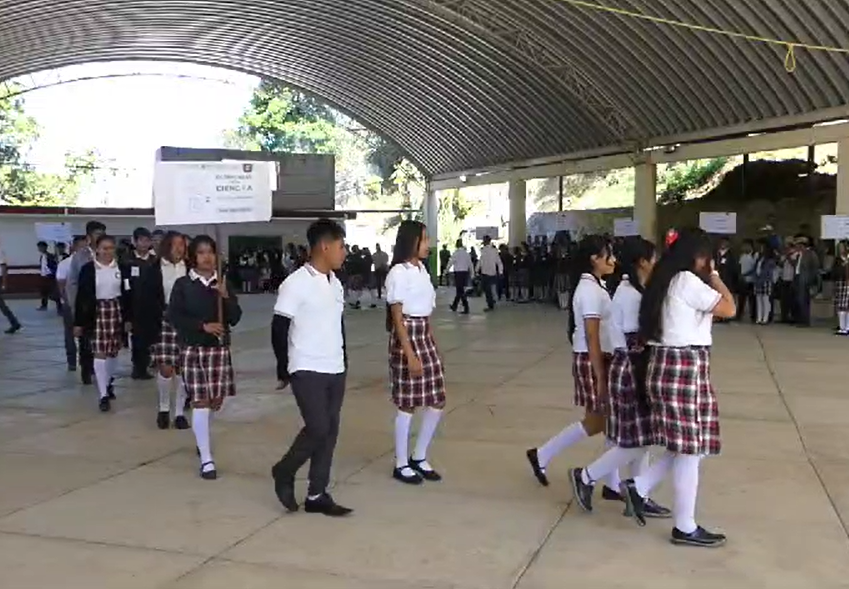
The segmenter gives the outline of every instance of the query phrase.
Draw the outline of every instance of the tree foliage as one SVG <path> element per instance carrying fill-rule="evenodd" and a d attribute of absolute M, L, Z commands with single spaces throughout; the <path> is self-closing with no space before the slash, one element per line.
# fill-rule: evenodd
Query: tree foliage
<path fill-rule="evenodd" d="M 696 160 L 670 165 L 663 177 L 659 179 L 662 187 L 659 191 L 659 202 L 664 203 L 679 202 L 685 199 L 689 194 L 702 188 L 712 181 L 724 169 L 730 158 L 721 157 L 705 160 Z"/>
<path fill-rule="evenodd" d="M 6 204 L 23 205 L 73 205 L 84 188 L 93 182 L 95 172 L 99 167 L 100 158 L 93 149 L 80 154 L 66 153 L 64 173 L 43 173 L 25 161 L 39 134 L 38 124 L 34 118 L 26 114 L 23 99 L 19 96 L 0 95 L 0 200 Z"/>

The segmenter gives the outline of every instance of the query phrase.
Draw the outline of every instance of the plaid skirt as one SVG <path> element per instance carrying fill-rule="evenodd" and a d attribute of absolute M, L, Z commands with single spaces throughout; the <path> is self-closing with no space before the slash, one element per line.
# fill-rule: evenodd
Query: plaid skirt
<path fill-rule="evenodd" d="M 616 350 L 611 359 L 608 377 L 608 389 L 610 397 L 610 409 L 607 426 L 607 438 L 618 446 L 624 448 L 632 448 L 650 446 L 656 444 L 658 439 L 653 428 L 651 407 L 646 403 L 640 403 L 637 396 L 632 360 L 639 351 L 631 352 L 624 350 Z"/>
<path fill-rule="evenodd" d="M 773 284 L 770 280 L 760 283 L 755 283 L 754 288 L 754 294 L 762 296 L 771 296 L 773 289 Z"/>
<path fill-rule="evenodd" d="M 176 368 L 180 368 L 181 362 L 181 350 L 177 338 L 177 333 L 171 324 L 163 318 L 162 320 L 160 333 L 158 341 L 151 348 L 151 365 L 154 369 L 159 366 L 168 366 Z"/>
<path fill-rule="evenodd" d="M 691 347 L 681 348 L 652 346 L 650 354 L 647 376 L 647 392 L 652 408 L 652 427 L 658 437 L 657 444 L 664 445 L 671 452 L 689 455 L 712 455 L 719 454 L 721 447 L 718 405 L 715 393 L 710 382 L 710 349 L 706 347 Z"/>
<path fill-rule="evenodd" d="M 404 322 L 412 349 L 422 364 L 423 372 L 421 376 L 412 376 L 409 371 L 408 362 L 400 343 L 393 330 L 389 340 L 389 367 L 392 398 L 397 407 L 404 409 L 438 406 L 444 403 L 446 399 L 443 363 L 437 351 L 435 342 L 429 332 L 429 318 L 404 316 Z"/>
<path fill-rule="evenodd" d="M 96 313 L 94 333 L 91 339 L 91 352 L 96 356 L 116 357 L 124 346 L 124 332 L 120 299 L 110 299 L 108 300 L 97 300 L 96 307 Z"/>
<path fill-rule="evenodd" d="M 834 286 L 834 302 L 835 310 L 841 312 L 849 311 L 849 282 L 843 281 L 837 281 Z"/>
<path fill-rule="evenodd" d="M 596 378 L 588 352 L 573 352 L 573 363 L 572 368 L 575 390 L 574 401 L 575 405 L 584 407 L 590 413 L 602 414 L 608 411 L 608 400 L 600 398 L 596 382 Z M 605 371 L 609 366 L 609 356 L 605 354 Z"/>
<path fill-rule="evenodd" d="M 225 397 L 235 396 L 235 377 L 229 348 L 225 346 L 213 347 L 186 346 L 182 351 L 183 378 L 188 396 L 195 408 L 209 408 L 216 412 L 222 407 Z"/>

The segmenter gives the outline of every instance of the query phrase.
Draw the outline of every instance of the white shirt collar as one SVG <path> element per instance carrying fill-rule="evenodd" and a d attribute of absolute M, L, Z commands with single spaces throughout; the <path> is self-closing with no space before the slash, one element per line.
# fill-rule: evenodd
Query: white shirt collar
<path fill-rule="evenodd" d="M 193 269 L 192 269 L 189 274 L 191 280 L 199 280 L 204 286 L 208 287 L 217 281 L 217 273 L 214 273 L 211 278 L 208 279 L 200 275 Z"/>
<path fill-rule="evenodd" d="M 137 259 L 146 260 L 148 260 L 152 255 L 151 251 L 149 250 L 146 254 L 145 256 L 140 256 L 136 250 L 134 250 L 134 254 Z"/>
<path fill-rule="evenodd" d="M 590 273 L 582 273 L 581 279 L 585 279 L 590 280 L 597 285 L 607 291 L 607 288 L 605 282 L 596 278 L 595 276 Z"/>
<path fill-rule="evenodd" d="M 326 274 L 317 270 L 314 266 L 308 262 L 303 265 L 312 277 L 325 277 L 330 281 L 336 274 L 332 271 Z"/>
<path fill-rule="evenodd" d="M 96 268 L 102 269 L 109 268 L 115 268 L 117 265 L 117 260 L 113 258 L 112 262 L 110 264 L 106 265 L 102 264 L 97 260 L 95 259 L 94 261 Z"/>

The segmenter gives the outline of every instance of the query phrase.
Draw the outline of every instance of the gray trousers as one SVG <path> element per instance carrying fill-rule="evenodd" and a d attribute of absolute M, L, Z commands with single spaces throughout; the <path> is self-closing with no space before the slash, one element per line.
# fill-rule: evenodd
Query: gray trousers
<path fill-rule="evenodd" d="M 0 313 L 2 313 L 10 323 L 10 327 L 14 328 L 20 326 L 20 323 L 17 318 L 8 306 L 2 293 L 0 293 Z"/>
<path fill-rule="evenodd" d="M 65 304 L 61 306 L 64 328 L 64 343 L 68 366 L 77 366 L 77 350 L 76 339 L 73 332 L 74 326 L 73 316 L 69 304 Z"/>
<path fill-rule="evenodd" d="M 298 434 L 289 450 L 279 464 L 284 471 L 293 475 L 308 461 L 310 462 L 308 495 L 313 496 L 324 493 L 329 485 L 331 467 L 339 430 L 341 409 L 345 390 L 346 374 L 328 374 L 304 371 L 298 371 L 290 376 L 291 387 L 305 425 Z"/>

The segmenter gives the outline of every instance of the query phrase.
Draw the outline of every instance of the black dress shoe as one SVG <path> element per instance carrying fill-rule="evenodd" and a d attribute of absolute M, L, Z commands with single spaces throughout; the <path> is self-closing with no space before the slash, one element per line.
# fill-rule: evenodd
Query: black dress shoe
<path fill-rule="evenodd" d="M 420 460 L 418 461 L 410 458 L 409 462 L 409 466 L 421 476 L 425 481 L 438 482 L 442 480 L 442 476 L 436 471 L 432 469 L 426 470 L 422 467 L 422 463 L 427 461 L 425 460 Z"/>
<path fill-rule="evenodd" d="M 207 480 L 217 480 L 217 472 L 214 466 L 214 462 L 210 461 L 201 464 L 200 471 L 200 475 L 202 479 Z M 213 468 L 205 471 L 204 467 L 211 464 Z"/>
<path fill-rule="evenodd" d="M 702 547 L 718 547 L 724 545 L 727 539 L 725 535 L 716 533 L 712 533 L 699 526 L 696 530 L 691 533 L 687 534 L 675 528 L 673 528 L 670 540 L 672 544 Z"/>
<path fill-rule="evenodd" d="M 325 493 L 314 499 L 307 499 L 304 504 L 306 513 L 317 513 L 332 517 L 343 517 L 351 514 L 353 510 L 337 504 L 329 494 Z"/>
<path fill-rule="evenodd" d="M 570 480 L 575 498 L 579 506 L 586 512 L 590 513 L 593 511 L 592 502 L 592 497 L 594 489 L 594 485 L 584 483 L 582 476 L 583 469 L 579 468 L 575 468 L 570 471 Z"/>
<path fill-rule="evenodd" d="M 671 509 L 667 508 L 656 503 L 656 502 L 649 498 L 644 501 L 644 514 L 646 518 L 659 519 L 668 519 L 672 517 L 672 513 Z"/>
<path fill-rule="evenodd" d="M 411 485 L 420 485 L 424 482 L 422 476 L 415 471 L 408 465 L 394 469 L 392 474 L 393 478 L 403 483 Z M 413 474 L 407 476 L 403 471 L 407 469 L 412 470 Z"/>
<path fill-rule="evenodd" d="M 100 399 L 99 404 L 99 408 L 101 412 L 109 412 L 111 408 L 111 405 L 110 400 L 108 397 L 104 397 Z"/>
<path fill-rule="evenodd" d="M 625 500 L 627 505 L 626 514 L 630 515 L 637 523 L 640 526 L 646 526 L 645 505 L 646 501 L 637 491 L 635 483 L 633 479 L 628 479 L 620 483 L 620 491 Z"/>
<path fill-rule="evenodd" d="M 77 370 L 77 369 L 76 365 L 69 364 L 68 367 L 68 372 L 76 372 Z"/>
<path fill-rule="evenodd" d="M 180 415 L 176 417 L 174 421 L 174 425 L 175 429 L 181 430 L 185 430 L 191 428 L 185 416 Z"/>
<path fill-rule="evenodd" d="M 85 368 L 81 368 L 81 383 L 84 385 L 89 386 L 93 384 L 93 380 L 91 371 Z"/>
<path fill-rule="evenodd" d="M 534 475 L 540 484 L 544 486 L 550 486 L 544 469 L 540 466 L 538 458 L 538 451 L 535 447 L 531 449 L 527 450 L 526 455 L 529 462 L 532 468 Z"/>
<path fill-rule="evenodd" d="M 169 428 L 170 424 L 170 417 L 169 412 L 165 411 L 166 412 L 160 411 L 157 416 L 157 427 L 161 430 L 165 430 Z"/>
<path fill-rule="evenodd" d="M 605 485 L 602 490 L 602 496 L 603 500 L 612 501 L 625 501 L 624 497 L 617 491 Z"/>
<path fill-rule="evenodd" d="M 295 477 L 291 474 L 286 472 L 279 462 L 272 467 L 271 472 L 274 482 L 274 487 L 275 493 L 278 499 L 288 512 L 292 513 L 299 511 L 299 505 L 295 497 L 295 493 L 294 489 L 295 483 Z"/>
<path fill-rule="evenodd" d="M 8 335 L 14 334 L 21 330 L 22 326 L 18 324 L 18 325 L 11 326 L 11 327 L 6 330 L 5 329 L 5 334 L 10 334 Z"/>

